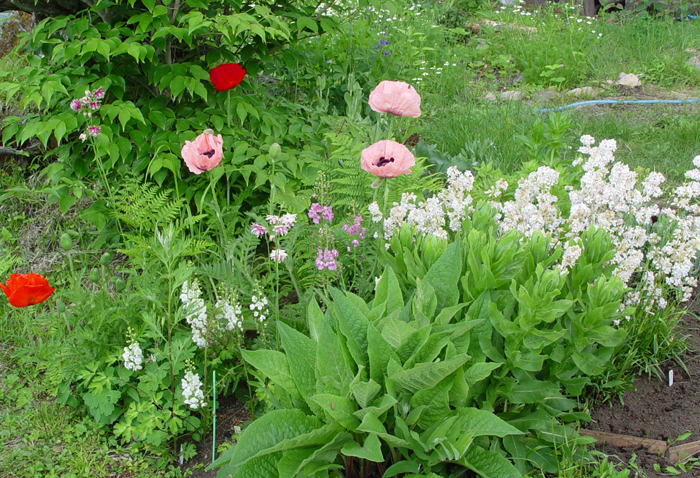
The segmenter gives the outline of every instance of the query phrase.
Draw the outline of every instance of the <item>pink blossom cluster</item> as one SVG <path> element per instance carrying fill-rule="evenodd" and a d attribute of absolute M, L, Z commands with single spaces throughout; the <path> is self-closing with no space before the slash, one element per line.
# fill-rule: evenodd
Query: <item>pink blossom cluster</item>
<path fill-rule="evenodd" d="M 342 229 L 347 232 L 348 236 L 357 236 L 361 239 L 364 239 L 366 228 L 361 227 L 362 221 L 361 215 L 355 215 L 354 218 L 354 224 L 344 223 Z M 352 247 L 357 247 L 359 244 L 359 240 L 355 239 L 351 241 Z M 350 248 L 348 246 L 348 252 L 350 252 Z"/>
<path fill-rule="evenodd" d="M 328 249 L 322 249 L 319 247 L 317 248 L 318 254 L 315 263 L 318 270 L 322 270 L 327 267 L 329 270 L 333 271 L 337 269 L 337 263 L 336 259 L 340 253 L 335 249 L 330 250 Z"/>
<path fill-rule="evenodd" d="M 281 216 L 271 215 L 266 215 L 266 220 L 271 227 L 270 239 L 274 239 L 277 236 L 283 236 L 287 234 L 289 230 L 296 222 L 296 214 L 285 214 Z M 264 235 L 269 233 L 266 226 L 255 223 L 251 227 L 251 232 L 258 237 L 262 237 Z"/>
<path fill-rule="evenodd" d="M 319 224 L 321 219 L 326 219 L 329 223 L 332 222 L 334 216 L 332 210 L 332 206 L 323 206 L 317 203 L 313 203 L 310 208 L 308 213 L 308 217 L 312 219 L 315 224 Z"/>
<path fill-rule="evenodd" d="M 102 87 L 100 87 L 93 92 L 86 90 L 84 98 L 78 99 L 74 99 L 70 104 L 70 108 L 74 111 L 79 112 L 85 109 L 84 114 L 87 115 L 92 111 L 98 110 L 100 106 L 100 102 L 104 96 L 104 91 Z"/>

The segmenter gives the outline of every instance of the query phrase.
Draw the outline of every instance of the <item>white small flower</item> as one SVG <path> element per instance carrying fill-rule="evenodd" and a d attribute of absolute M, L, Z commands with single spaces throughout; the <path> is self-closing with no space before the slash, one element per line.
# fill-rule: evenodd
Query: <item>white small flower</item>
<path fill-rule="evenodd" d="M 142 351 L 138 342 L 132 342 L 128 347 L 124 347 L 124 352 L 122 356 L 124 363 L 124 367 L 129 370 L 137 371 L 142 369 L 143 357 Z"/>
<path fill-rule="evenodd" d="M 201 389 L 202 383 L 198 375 L 188 371 L 181 382 L 182 390 L 182 394 L 184 398 L 184 403 L 193 409 L 197 409 L 206 406 L 204 399 L 203 391 Z"/>

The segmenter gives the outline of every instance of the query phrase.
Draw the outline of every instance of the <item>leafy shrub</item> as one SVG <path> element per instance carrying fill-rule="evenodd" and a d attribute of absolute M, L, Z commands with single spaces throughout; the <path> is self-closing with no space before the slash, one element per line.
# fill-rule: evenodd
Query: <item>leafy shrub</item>
<path fill-rule="evenodd" d="M 265 61 L 302 37 L 332 31 L 337 25 L 328 15 L 317 14 L 312 3 L 288 1 L 252 6 L 233 1 L 209 3 L 196 0 L 136 2 L 123 0 L 112 2 L 96 2 L 91 9 L 70 17 L 48 18 L 38 24 L 30 37 L 25 37 L 23 44 L 31 53 L 28 66 L 18 71 L 13 79 L 0 83 L 0 90 L 8 100 L 21 91 L 24 115 L 5 118 L 2 143 L 19 147 L 36 137 L 46 149 L 46 156 L 60 160 L 47 173 L 52 201 L 72 194 L 71 182 L 88 177 L 97 162 L 113 180 L 100 179 L 104 188 L 119 188 L 115 179 L 126 172 L 143 172 L 160 184 L 174 184 L 179 197 L 199 199 L 203 195 L 202 178 L 181 174 L 180 147 L 208 127 L 223 135 L 226 147 L 223 171 L 228 189 L 241 192 L 251 183 L 264 192 L 273 181 L 286 191 L 293 191 L 288 181 L 299 176 L 301 167 L 296 167 L 296 146 L 309 136 L 293 105 L 286 106 L 274 101 L 254 79 Z M 232 92 L 216 93 L 209 82 L 209 69 L 220 62 L 241 62 L 248 72 L 249 80 Z M 105 94 L 103 105 L 88 116 L 69 111 L 70 102 L 101 86 Z M 272 177 L 266 172 L 270 159 L 264 152 L 273 141 L 294 146 L 284 150 L 290 159 L 277 169 L 281 177 Z M 98 203 L 85 216 L 100 227 L 105 221 L 104 202 Z M 88 124 L 101 127 L 90 148 L 78 138 Z M 253 196 L 247 199 L 253 206 L 261 201 Z M 63 200 L 62 209 L 70 208 L 71 200 Z"/>

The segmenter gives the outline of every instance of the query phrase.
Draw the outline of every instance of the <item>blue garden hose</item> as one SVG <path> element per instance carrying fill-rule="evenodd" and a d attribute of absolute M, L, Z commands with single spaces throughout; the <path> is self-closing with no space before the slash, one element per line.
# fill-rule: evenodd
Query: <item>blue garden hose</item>
<path fill-rule="evenodd" d="M 573 107 L 594 104 L 665 104 L 683 104 L 696 102 L 700 101 L 700 97 L 695 99 L 673 100 L 590 100 L 578 102 L 558 107 L 541 109 L 539 113 L 544 113 L 552 111 L 559 111 Z"/>

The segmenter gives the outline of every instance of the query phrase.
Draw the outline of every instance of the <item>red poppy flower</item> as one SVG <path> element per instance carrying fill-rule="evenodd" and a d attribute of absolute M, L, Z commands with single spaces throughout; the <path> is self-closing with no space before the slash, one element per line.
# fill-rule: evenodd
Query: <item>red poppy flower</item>
<path fill-rule="evenodd" d="M 246 70 L 236 63 L 225 63 L 213 68 L 210 72 L 210 79 L 216 91 L 227 91 L 239 85 L 242 81 L 246 73 Z"/>
<path fill-rule="evenodd" d="M 6 285 L 0 283 L 0 288 L 8 298 L 11 305 L 18 308 L 38 304 L 44 302 L 56 290 L 49 285 L 47 279 L 40 274 L 32 273 L 27 274 L 11 274 Z"/>

